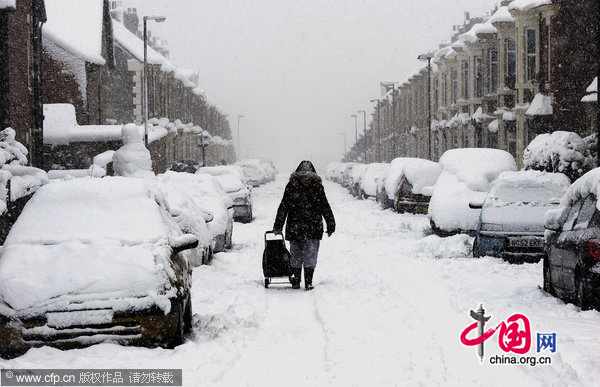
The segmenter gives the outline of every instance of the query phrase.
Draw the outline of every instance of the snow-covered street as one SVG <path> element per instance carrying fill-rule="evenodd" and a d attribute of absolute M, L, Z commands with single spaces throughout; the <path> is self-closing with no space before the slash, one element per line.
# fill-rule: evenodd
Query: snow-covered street
<path fill-rule="evenodd" d="M 402 385 L 501 386 L 596 385 L 600 377 L 600 311 L 585 311 L 547 295 L 542 290 L 542 263 L 515 265 L 491 257 L 471 258 L 472 238 L 462 235 L 443 238 L 430 234 L 427 216 L 402 214 L 381 210 L 375 202 L 356 200 L 339 185 L 325 181 L 325 190 L 336 218 L 337 230 L 329 239 L 325 234 L 322 243 L 312 291 L 292 290 L 289 283 L 264 288 L 261 263 L 265 231 L 270 230 L 288 177 L 282 173 L 276 181 L 253 190 L 255 220 L 248 224 L 235 223 L 232 250 L 217 254 L 211 264 L 194 269 L 192 294 L 194 327 L 185 344 L 174 349 L 125 347 L 113 344 L 102 344 L 79 350 L 62 351 L 46 347 L 31 350 L 20 358 L 0 361 L 1 368 L 182 368 L 184 386 L 379 386 Z M 459 335 L 474 321 L 469 315 L 483 301 L 491 328 L 515 314 L 527 315 L 531 325 L 532 347 L 525 357 L 550 357 L 552 364 L 492 364 L 492 359 L 519 356 L 500 350 L 497 332 L 485 342 L 485 359 L 481 365 L 475 347 L 462 345 Z M 556 333 L 556 353 L 545 349 L 537 353 L 536 333 Z"/>

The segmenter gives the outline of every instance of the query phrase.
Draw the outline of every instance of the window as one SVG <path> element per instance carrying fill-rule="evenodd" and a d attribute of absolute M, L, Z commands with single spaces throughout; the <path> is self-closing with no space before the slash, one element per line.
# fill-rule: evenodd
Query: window
<path fill-rule="evenodd" d="M 511 89 L 515 90 L 516 70 L 516 43 L 514 39 L 508 39 L 506 47 L 506 86 Z"/>
<path fill-rule="evenodd" d="M 433 81 L 433 104 L 432 111 L 435 112 L 438 110 L 439 100 L 439 81 L 438 77 L 435 77 Z"/>
<path fill-rule="evenodd" d="M 490 72 L 489 70 L 490 77 L 490 82 L 489 89 L 490 93 L 496 93 L 498 88 L 498 50 L 490 50 Z"/>
<path fill-rule="evenodd" d="M 531 81 L 535 80 L 536 72 L 536 33 L 535 29 L 527 29 L 526 32 L 526 75 L 526 81 Z"/>
<path fill-rule="evenodd" d="M 447 82 L 447 74 L 445 73 L 443 74 L 442 83 L 442 102 L 443 106 L 447 106 Z"/>
<path fill-rule="evenodd" d="M 469 66 L 468 61 L 462 61 L 461 64 L 462 87 L 462 96 L 465 100 L 469 98 L 469 79 L 468 81 L 469 73 Z"/>
<path fill-rule="evenodd" d="M 475 97 L 480 99 L 483 95 L 483 66 L 482 57 L 480 56 L 476 56 L 474 57 L 475 79 Z"/>
<path fill-rule="evenodd" d="M 516 121 L 507 121 L 506 123 L 507 139 L 507 151 L 516 158 Z"/>
<path fill-rule="evenodd" d="M 579 210 L 582 206 L 584 200 L 583 199 L 579 199 L 571 208 L 564 224 L 563 225 L 563 231 L 568 231 L 572 230 L 572 228 L 577 217 L 579 213 Z"/>
<path fill-rule="evenodd" d="M 451 100 L 454 105 L 457 101 L 458 90 L 457 69 L 452 67 L 451 72 Z"/>
<path fill-rule="evenodd" d="M 591 194 L 586 197 L 581 208 L 577 217 L 577 221 L 573 227 L 574 230 L 587 228 L 590 220 L 595 211 L 596 207 L 596 203 L 597 201 L 595 195 Z"/>

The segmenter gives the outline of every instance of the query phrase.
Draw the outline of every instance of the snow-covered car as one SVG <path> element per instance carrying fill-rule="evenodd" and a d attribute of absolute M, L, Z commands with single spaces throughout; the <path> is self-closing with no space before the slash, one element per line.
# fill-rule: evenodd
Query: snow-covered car
<path fill-rule="evenodd" d="M 240 161 L 234 164 L 242 168 L 246 177 L 247 183 L 253 187 L 257 187 L 267 182 L 269 178 L 268 173 L 263 164 L 261 160 L 257 159 L 249 159 Z"/>
<path fill-rule="evenodd" d="M 413 213 L 427 214 L 431 196 L 431 192 L 430 188 L 435 184 L 441 172 L 441 170 L 438 163 L 429 160 L 416 158 L 399 158 L 392 161 L 394 173 L 387 176 L 385 188 L 388 196 L 388 205 L 396 211 L 400 213 L 408 212 Z"/>
<path fill-rule="evenodd" d="M 367 166 L 366 164 L 355 164 L 349 173 L 349 180 L 348 189 L 351 194 L 355 197 L 361 197 L 361 181 L 364 174 L 366 170 Z"/>
<path fill-rule="evenodd" d="M 176 172 L 180 172 L 195 173 L 201 166 L 200 162 L 192 159 L 183 159 L 185 160 L 173 161 L 167 166 L 167 170 L 175 171 Z"/>
<path fill-rule="evenodd" d="M 216 253 L 224 251 L 232 247 L 233 215 L 233 200 L 227 195 L 218 181 L 215 177 L 207 174 L 193 174 L 182 172 L 168 171 L 157 176 L 158 181 L 163 184 L 170 185 L 175 189 L 188 193 L 198 207 L 208 214 L 207 226 L 212 238 L 212 251 Z"/>
<path fill-rule="evenodd" d="M 340 184 L 345 188 L 349 188 L 352 183 L 352 171 L 354 167 L 355 166 L 360 164 L 354 162 L 350 162 L 345 164 L 342 171 L 342 175 Z"/>
<path fill-rule="evenodd" d="M 378 182 L 381 178 L 382 174 L 385 174 L 390 169 L 390 164 L 386 163 L 372 163 L 368 164 L 360 181 L 360 198 L 367 199 L 371 198 L 375 199 L 377 195 L 377 188 Z"/>
<path fill-rule="evenodd" d="M 600 167 L 590 171 L 574 182 L 561 199 L 559 208 L 547 212 L 545 218 L 545 246 L 547 255 L 544 259 L 543 266 L 543 286 L 545 291 L 567 302 L 572 302 L 584 309 L 593 308 L 600 309 L 600 212 L 598 208 L 598 194 L 600 190 Z"/>
<path fill-rule="evenodd" d="M 329 180 L 333 181 L 339 184 L 341 183 L 343 170 L 345 165 L 345 163 L 337 161 L 336 161 L 328 163 L 326 168 L 326 172 L 325 177 Z"/>
<path fill-rule="evenodd" d="M 569 179 L 563 173 L 552 173 L 529 170 L 528 171 L 502 172 L 492 184 L 490 189 L 482 203 L 471 203 L 471 208 L 481 208 L 480 218 L 477 227 L 473 247 L 473 256 L 498 256 L 512 263 L 537 262 L 544 256 L 544 216 L 546 211 L 557 208 L 560 200 L 570 185 Z"/>
<path fill-rule="evenodd" d="M 17 356 L 30 348 L 47 345 L 62 348 L 82 347 L 105 341 L 139 345 L 158 345 L 172 347 L 183 342 L 185 331 L 191 327 L 191 270 L 184 252 L 198 244 L 196 236 L 183 233 L 168 213 L 165 202 L 142 178 L 108 177 L 103 179 L 87 178 L 53 182 L 40 188 L 28 203 L 7 237 L 0 256 L 0 355 L 7 357 Z"/>
<path fill-rule="evenodd" d="M 478 221 L 480 210 L 468 207 L 471 202 L 481 203 L 489 189 L 492 182 L 502 171 L 517 171 L 516 162 L 511 154 L 502 150 L 486 148 L 460 148 L 446 151 L 439 160 L 439 165 L 442 171 L 433 187 L 428 212 L 432 229 L 437 235 L 449 235 L 457 233 L 466 233 L 474 237 Z"/>
<path fill-rule="evenodd" d="M 252 208 L 251 192 L 249 187 L 245 184 L 240 176 L 236 173 L 232 172 L 229 166 L 220 166 L 216 167 L 209 167 L 201 168 L 195 173 L 200 174 L 206 174 L 214 176 L 227 194 L 233 201 L 233 220 L 245 223 L 251 222 L 253 217 Z"/>
<path fill-rule="evenodd" d="M 209 263 L 212 258 L 214 244 L 213 239 L 213 235 L 208 228 L 208 223 L 212 221 L 214 217 L 212 212 L 199 206 L 194 197 L 194 192 L 183 190 L 179 187 L 173 184 L 161 184 L 160 189 L 164 192 L 169 211 L 173 218 L 181 229 L 186 233 L 193 234 L 198 238 L 199 242 L 197 247 L 189 251 L 188 256 L 188 261 L 192 267 L 198 266 Z"/>

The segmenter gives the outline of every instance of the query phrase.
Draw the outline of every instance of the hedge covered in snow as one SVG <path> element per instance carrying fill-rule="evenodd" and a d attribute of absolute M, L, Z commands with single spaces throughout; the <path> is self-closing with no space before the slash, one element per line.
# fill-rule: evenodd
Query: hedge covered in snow
<path fill-rule="evenodd" d="M 527 169 L 551 172 L 560 172 L 566 175 L 573 181 L 594 167 L 595 163 L 592 150 L 590 149 L 596 141 L 595 137 L 591 136 L 584 139 L 574 132 L 558 131 L 552 133 L 547 133 L 539 135 L 528 145 L 524 152 L 524 169 L 529 170 Z"/>

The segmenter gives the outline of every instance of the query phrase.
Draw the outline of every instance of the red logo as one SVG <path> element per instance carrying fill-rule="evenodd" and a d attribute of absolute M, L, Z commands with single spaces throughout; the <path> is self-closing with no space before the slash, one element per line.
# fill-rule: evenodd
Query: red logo
<path fill-rule="evenodd" d="M 473 346 L 481 344 L 488 339 L 493 336 L 495 332 L 499 329 L 499 338 L 498 342 L 501 349 L 506 353 L 511 352 L 518 354 L 525 354 L 530 351 L 531 343 L 531 333 L 529 320 L 524 314 L 514 314 L 505 321 L 500 322 L 495 328 L 488 329 L 484 334 L 470 340 L 467 336 L 470 332 L 478 327 L 479 322 L 475 322 L 467 327 L 460 335 L 461 343 L 467 346 Z M 485 325 L 485 322 L 480 323 Z"/>

